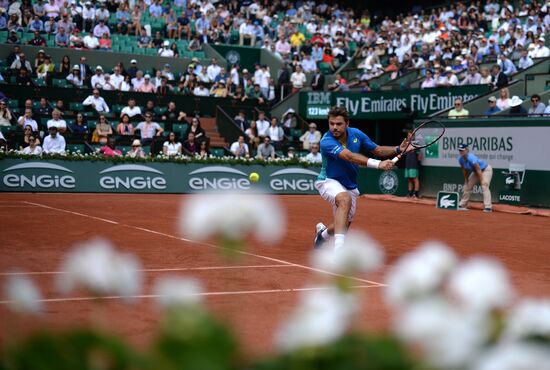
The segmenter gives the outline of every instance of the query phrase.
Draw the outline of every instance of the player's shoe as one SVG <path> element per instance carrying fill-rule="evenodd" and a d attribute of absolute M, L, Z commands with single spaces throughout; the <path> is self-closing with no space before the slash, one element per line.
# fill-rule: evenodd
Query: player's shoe
<path fill-rule="evenodd" d="M 322 223 L 318 223 L 316 226 L 316 231 L 314 241 L 314 249 L 320 249 L 325 240 L 323 238 L 321 234 L 328 228 Z"/>
<path fill-rule="evenodd" d="M 483 212 L 490 213 L 492 212 L 492 209 L 490 208 L 484 208 Z"/>
<path fill-rule="evenodd" d="M 462 211 L 468 211 L 469 209 L 465 207 L 458 207 L 457 210 Z"/>

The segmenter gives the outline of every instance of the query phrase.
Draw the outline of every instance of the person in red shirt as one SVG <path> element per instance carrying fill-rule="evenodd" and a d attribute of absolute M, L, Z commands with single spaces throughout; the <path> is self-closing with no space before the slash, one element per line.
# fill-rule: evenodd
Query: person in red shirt
<path fill-rule="evenodd" d="M 110 137 L 106 145 L 100 148 L 100 153 L 101 153 L 106 157 L 120 157 L 122 156 L 122 152 L 115 147 L 115 139 L 114 137 Z"/>

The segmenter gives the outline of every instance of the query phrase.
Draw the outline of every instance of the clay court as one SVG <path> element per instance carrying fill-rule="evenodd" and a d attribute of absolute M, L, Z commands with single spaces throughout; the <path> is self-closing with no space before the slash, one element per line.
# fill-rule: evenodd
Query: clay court
<path fill-rule="evenodd" d="M 319 282 L 326 273 L 312 270 L 309 263 L 314 225 L 319 221 L 329 221 L 331 214 L 330 207 L 317 196 L 279 196 L 287 211 L 289 228 L 283 244 L 269 247 L 251 244 L 239 259 L 228 261 L 214 245 L 190 242 L 180 237 L 176 225 L 179 206 L 184 196 L 170 195 L 61 194 L 0 194 L 0 221 L 2 237 L 2 258 L 0 262 L 0 281 L 17 269 L 25 271 L 38 283 L 44 294 L 46 313 L 42 319 L 27 324 L 28 328 L 40 326 L 63 328 L 87 324 L 93 314 L 94 301 L 84 293 L 63 297 L 55 291 L 53 282 L 64 254 L 77 242 L 97 236 L 105 236 L 121 249 L 138 255 L 142 261 L 145 279 L 145 290 L 132 306 L 115 297 L 107 299 L 105 325 L 126 336 L 137 346 L 144 345 L 157 331 L 159 317 L 151 292 L 152 281 L 161 276 L 175 274 L 200 278 L 206 286 L 205 303 L 218 316 L 228 320 L 249 355 L 264 354 L 273 350 L 273 333 L 295 304 L 300 290 Z M 515 287 L 522 295 L 541 296 L 548 293 L 550 282 L 550 218 L 499 212 L 488 214 L 478 211 L 460 212 L 437 210 L 430 205 L 360 198 L 354 229 L 366 230 L 385 247 L 389 264 L 424 240 L 434 239 L 446 242 L 462 256 L 484 254 L 496 257 L 504 263 L 511 273 Z M 381 330 L 389 327 L 389 313 L 383 303 L 383 270 L 368 276 L 357 276 L 354 280 L 363 297 L 364 304 L 357 325 L 362 328 Z M 4 300 L 0 306 L 0 315 L 5 318 L 8 314 Z"/>

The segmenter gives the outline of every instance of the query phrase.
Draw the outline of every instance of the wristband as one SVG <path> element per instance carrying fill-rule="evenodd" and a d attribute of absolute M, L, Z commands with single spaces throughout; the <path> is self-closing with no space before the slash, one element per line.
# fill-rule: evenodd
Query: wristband
<path fill-rule="evenodd" d="M 369 158 L 367 162 L 367 167 L 369 168 L 373 168 L 378 169 L 381 162 L 380 160 L 376 160 L 376 159 Z"/>
<path fill-rule="evenodd" d="M 396 146 L 395 148 L 396 154 L 400 154 L 401 153 L 401 149 L 400 146 Z"/>

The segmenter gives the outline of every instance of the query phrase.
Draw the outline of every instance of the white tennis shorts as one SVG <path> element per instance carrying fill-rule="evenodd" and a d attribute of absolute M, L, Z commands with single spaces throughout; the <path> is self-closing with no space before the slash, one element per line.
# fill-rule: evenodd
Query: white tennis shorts
<path fill-rule="evenodd" d="M 350 195 L 352 200 L 352 205 L 348 217 L 348 221 L 352 222 L 353 219 L 356 212 L 356 201 L 359 194 L 358 189 L 350 190 L 347 189 L 343 186 L 336 180 L 332 179 L 328 179 L 321 181 L 316 181 L 314 185 L 319 192 L 322 198 L 329 202 L 333 208 L 333 215 L 336 210 L 336 196 L 342 192 L 346 192 Z"/>

